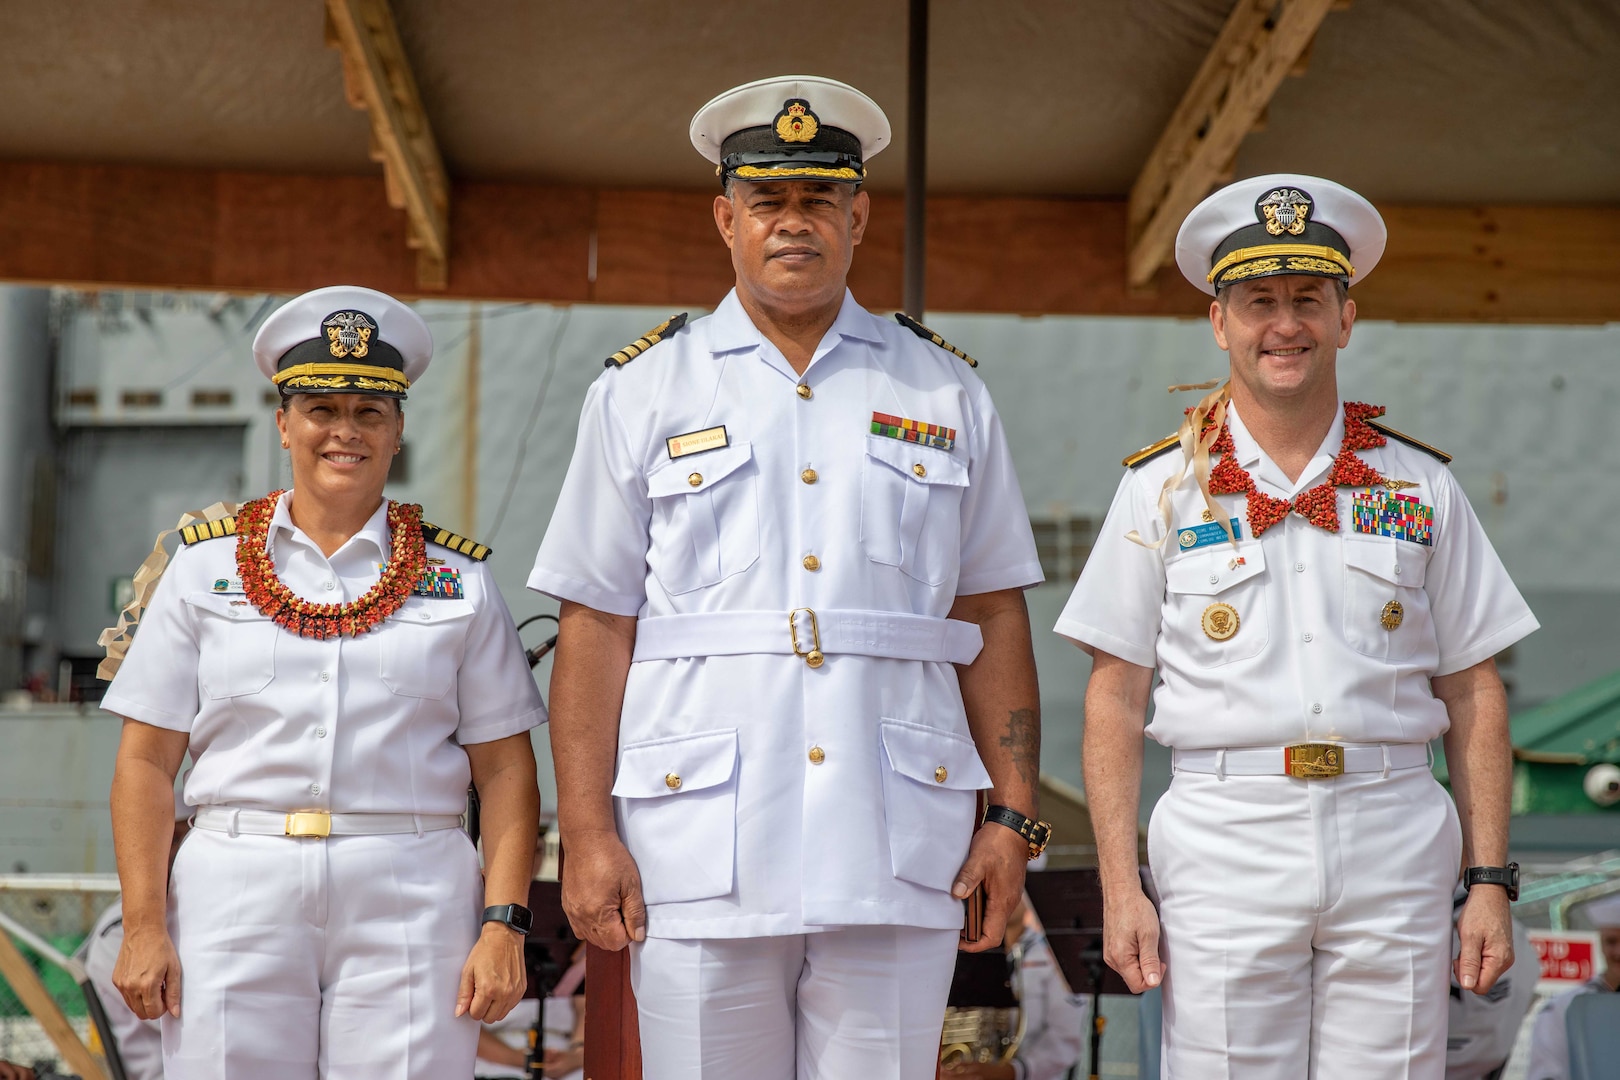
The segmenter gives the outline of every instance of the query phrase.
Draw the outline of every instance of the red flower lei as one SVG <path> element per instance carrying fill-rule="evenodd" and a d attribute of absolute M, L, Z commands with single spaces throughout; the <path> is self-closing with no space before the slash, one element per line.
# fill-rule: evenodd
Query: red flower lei
<path fill-rule="evenodd" d="M 279 490 L 243 505 L 237 516 L 237 567 L 246 597 L 257 610 L 294 634 L 319 639 L 342 635 L 355 636 L 367 632 L 402 606 L 426 568 L 425 541 L 421 526 L 422 508 L 415 504 L 389 503 L 388 521 L 391 537 L 391 554 L 378 582 L 357 600 L 342 604 L 319 604 L 302 599 L 279 579 L 265 545 L 276 502 L 285 490 Z"/>
<path fill-rule="evenodd" d="M 1385 446 L 1388 439 L 1366 422 L 1385 413 L 1385 407 L 1356 402 L 1344 402 L 1345 431 L 1343 441 L 1325 482 L 1298 495 L 1291 501 L 1276 498 L 1259 491 L 1250 473 L 1236 463 L 1234 446 L 1228 425 L 1224 424 L 1209 452 L 1223 455 L 1209 475 L 1210 494 L 1244 494 L 1247 499 L 1247 518 L 1253 536 L 1257 538 L 1284 519 L 1291 510 L 1321 528 L 1335 532 L 1339 530 L 1336 488 L 1342 486 L 1372 486 L 1385 483 L 1385 478 L 1355 455 L 1356 451 Z"/>

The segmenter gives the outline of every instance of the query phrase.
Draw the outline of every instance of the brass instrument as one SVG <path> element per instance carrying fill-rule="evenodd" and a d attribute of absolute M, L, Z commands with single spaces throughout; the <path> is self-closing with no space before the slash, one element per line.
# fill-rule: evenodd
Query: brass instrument
<path fill-rule="evenodd" d="M 972 1063 L 1006 1063 L 1013 1059 L 1025 1033 L 1025 1017 L 1022 1009 L 1017 1007 L 953 1007 L 946 1008 L 941 1038 L 940 1063 L 942 1067 Z"/>

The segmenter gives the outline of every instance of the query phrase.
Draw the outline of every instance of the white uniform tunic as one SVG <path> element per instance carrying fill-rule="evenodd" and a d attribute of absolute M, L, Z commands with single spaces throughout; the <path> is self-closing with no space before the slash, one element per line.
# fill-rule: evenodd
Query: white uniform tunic
<path fill-rule="evenodd" d="M 1339 532 L 1329 532 L 1292 513 L 1255 540 L 1241 494 L 1214 498 L 1242 530 L 1241 540 L 1198 543 L 1205 505 L 1190 474 L 1172 494 L 1171 539 L 1155 550 L 1128 541 L 1132 529 L 1150 542 L 1166 533 L 1156 505 L 1162 485 L 1182 467 L 1180 451 L 1166 453 L 1125 474 L 1088 563 L 1056 627 L 1058 633 L 1159 673 L 1148 736 L 1176 750 L 1177 775 L 1149 822 L 1150 861 L 1161 900 L 1165 978 L 1164 1064 L 1170 1075 L 1262 1078 L 1396 1076 L 1439 1078 L 1444 1069 L 1450 896 L 1458 874 L 1462 840 L 1453 803 L 1428 772 L 1423 744 L 1446 731 L 1448 718 L 1429 681 L 1485 660 L 1537 628 L 1454 479 L 1438 459 L 1393 439 L 1357 455 L 1386 478 L 1412 482 L 1399 493 L 1433 509 L 1429 543 L 1356 531 L 1352 488 L 1338 489 Z M 1234 409 L 1227 412 L 1236 458 L 1264 493 L 1288 500 L 1324 481 L 1344 438 L 1343 410 L 1295 483 L 1261 452 Z M 1353 754 L 1385 765 L 1312 782 L 1284 775 L 1282 746 L 1309 741 L 1371 745 Z M 1237 631 L 1219 640 L 1204 630 L 1205 612 L 1218 603 L 1235 611 Z M 1225 773 L 1241 757 L 1271 775 Z M 1401 616 L 1386 628 L 1383 619 L 1393 601 Z"/>
<path fill-rule="evenodd" d="M 1541 1006 L 1533 1022 L 1528 1064 L 1524 1080 L 1570 1080 L 1570 1047 L 1567 1026 L 1568 1012 L 1575 999 L 1587 994 L 1614 993 L 1603 974 L 1598 974 L 1579 986 L 1561 992 L 1547 999 Z"/>
<path fill-rule="evenodd" d="M 717 309 L 593 384 L 585 402 L 575 454 L 528 586 L 561 599 L 640 619 L 703 612 L 768 612 L 758 639 L 778 654 L 713 655 L 633 662 L 622 709 L 615 794 L 620 833 L 640 868 L 651 937 L 756 937 L 861 923 L 959 929 L 963 910 L 948 892 L 968 848 L 978 790 L 990 782 L 972 741 L 952 664 L 831 652 L 817 670 L 787 653 L 789 610 L 890 612 L 944 619 L 956 597 L 1039 583 L 1039 563 L 1002 429 L 986 388 L 964 361 L 846 299 L 802 378 L 752 323 L 733 292 Z M 956 429 L 949 449 L 873 433 L 873 413 Z M 678 456 L 667 439 L 723 426 L 725 446 Z M 798 630 L 808 651 L 809 622 L 801 613 Z"/>
<path fill-rule="evenodd" d="M 1091 1002 L 1090 995 L 1072 993 L 1059 970 L 1044 931 L 1037 926 L 1026 926 L 1011 954 L 1013 985 L 1023 1016 L 1024 1034 L 1013 1060 L 1015 1080 L 1065 1080 L 1079 1064 L 1084 1054 Z"/>
<path fill-rule="evenodd" d="M 545 710 L 506 608 L 484 564 L 432 544 L 427 555 L 461 574 L 461 599 L 413 596 L 394 615 L 363 635 L 316 640 L 293 635 L 257 612 L 240 591 L 233 539 L 221 538 L 181 547 L 155 592 L 130 650 L 102 703 L 107 711 L 189 735 L 194 766 L 184 789 L 188 804 L 264 811 L 454 815 L 463 811 L 471 772 L 463 745 L 522 734 L 545 720 Z M 476 852 L 460 830 L 306 839 L 192 830 L 173 862 L 168 918 L 183 972 L 181 1018 L 163 1017 L 163 1059 L 169 1080 L 270 1080 L 335 1075 L 357 1080 L 423 1080 L 471 1073 L 478 1022 L 452 1016 L 460 972 L 476 936 L 482 895 Z M 385 504 L 329 559 L 292 521 L 283 496 L 269 526 L 268 546 L 281 581 L 311 602 L 349 602 L 374 585 L 390 550 Z"/>

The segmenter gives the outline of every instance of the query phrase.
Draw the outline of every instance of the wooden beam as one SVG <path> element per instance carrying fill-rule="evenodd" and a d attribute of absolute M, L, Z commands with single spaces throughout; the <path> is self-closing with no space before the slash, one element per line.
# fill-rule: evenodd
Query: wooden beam
<path fill-rule="evenodd" d="M 1259 123 L 1273 95 L 1287 74 L 1301 72 L 1315 34 L 1335 0 L 1239 0 L 1144 165 L 1129 195 L 1129 285 L 1144 288 L 1171 256 L 1175 236 L 1185 216 L 1229 172 L 1241 140 Z"/>
<path fill-rule="evenodd" d="M 116 288 L 292 293 L 344 281 L 407 297 L 421 295 L 401 215 L 388 214 L 383 185 L 377 177 L 313 176 L 0 161 L 0 281 Z M 652 304 L 675 311 L 716 305 L 735 280 L 728 252 L 714 230 L 711 192 L 607 189 L 464 181 L 455 185 L 450 222 L 459 240 L 450 257 L 450 288 L 430 294 L 471 300 Z M 1602 323 L 1620 319 L 1620 207 L 1444 207 L 1381 205 L 1390 230 L 1389 249 L 1375 272 L 1353 290 L 1363 318 L 1445 322 Z M 930 310 L 1032 314 L 1204 316 L 1209 300 L 1165 266 L 1148 293 L 1126 288 L 1126 203 L 1122 199 L 935 196 L 930 198 L 927 247 Z M 871 221 L 850 273 L 850 288 L 870 310 L 897 310 L 901 303 L 903 206 L 899 195 L 874 195 Z M 589 273 L 592 236 L 597 252 L 595 280 Z"/>
<path fill-rule="evenodd" d="M 56 1047 L 68 1069 L 79 1074 L 85 1080 L 106 1080 L 102 1064 L 86 1047 L 44 985 L 38 974 L 19 950 L 6 930 L 0 929 L 0 975 Z"/>
<path fill-rule="evenodd" d="M 642 1079 L 642 1057 L 639 1039 L 639 1022 L 630 976 L 629 950 L 610 951 L 587 945 L 584 1068 L 586 1077 L 638 1080 Z"/>
<path fill-rule="evenodd" d="M 442 290 L 448 286 L 450 184 L 407 57 L 388 0 L 327 0 L 326 41 L 341 54 L 346 96 L 351 106 L 368 112 L 372 127 L 371 158 L 382 163 L 389 206 L 406 211 L 408 225 L 406 244 L 417 251 L 416 283 L 423 289 Z"/>

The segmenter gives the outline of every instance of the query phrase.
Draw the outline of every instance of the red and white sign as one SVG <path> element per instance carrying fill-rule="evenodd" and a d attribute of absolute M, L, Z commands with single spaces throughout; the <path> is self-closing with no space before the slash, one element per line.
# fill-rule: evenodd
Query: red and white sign
<path fill-rule="evenodd" d="M 1590 979 L 1599 972 L 1601 965 L 1600 937 L 1595 931 L 1556 931 L 1531 929 L 1527 932 L 1540 960 L 1540 978 L 1537 985 L 1538 991 L 1543 993 L 1574 987 Z"/>

